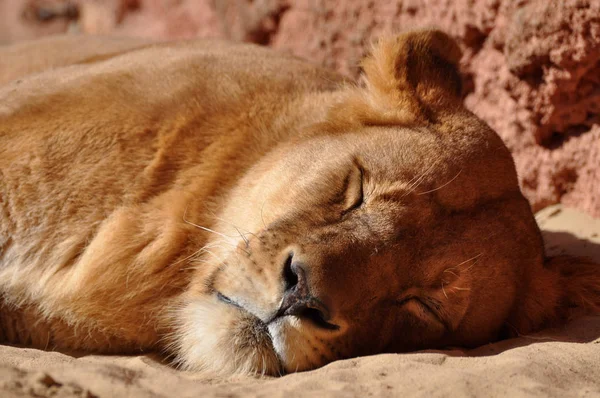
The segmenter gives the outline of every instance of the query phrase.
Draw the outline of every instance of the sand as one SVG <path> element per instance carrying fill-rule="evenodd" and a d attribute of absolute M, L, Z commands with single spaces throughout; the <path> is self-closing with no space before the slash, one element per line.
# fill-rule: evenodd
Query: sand
<path fill-rule="evenodd" d="M 59 353 L 5 346 L 0 346 L 0 397 L 19 397 L 26 396 L 57 397 L 75 396 L 88 397 L 211 397 L 259 396 L 264 397 L 304 396 L 334 397 L 399 396 L 405 395 L 430 397 L 457 396 L 509 396 L 600 397 L 600 315 L 575 319 L 564 327 L 483 346 L 473 350 L 456 349 L 405 354 L 386 354 L 334 362 L 316 371 L 293 374 L 279 378 L 259 378 L 242 377 L 219 379 L 207 374 L 194 374 L 175 371 L 152 355 L 131 357 L 86 355 L 78 358 Z M 591 257 L 600 263 L 600 221 L 571 209 L 554 206 L 539 212 L 536 217 L 544 232 L 547 248 L 550 254 L 566 253 Z"/>

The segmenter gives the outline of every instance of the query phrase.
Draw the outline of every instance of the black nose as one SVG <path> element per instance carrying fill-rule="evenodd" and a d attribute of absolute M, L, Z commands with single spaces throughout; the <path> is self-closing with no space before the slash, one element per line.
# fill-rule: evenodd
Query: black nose
<path fill-rule="evenodd" d="M 294 256 L 291 252 L 284 265 L 283 272 L 283 276 L 285 283 L 285 289 L 282 303 L 276 316 L 279 317 L 291 315 L 310 320 L 316 325 L 323 328 L 332 329 L 337 329 L 337 326 L 328 322 L 330 318 L 330 313 L 326 306 L 316 297 L 311 294 L 308 283 L 306 270 L 304 265 L 298 261 L 294 261 Z"/>

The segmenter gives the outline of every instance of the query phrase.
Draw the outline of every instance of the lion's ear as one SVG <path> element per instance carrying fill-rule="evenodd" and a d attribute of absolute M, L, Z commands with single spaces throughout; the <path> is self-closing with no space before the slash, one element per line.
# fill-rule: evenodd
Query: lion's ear
<path fill-rule="evenodd" d="M 384 37 L 375 44 L 371 53 L 362 62 L 368 93 L 373 104 L 385 111 L 402 108 L 415 114 L 417 118 L 424 117 L 439 110 L 444 110 L 461 102 L 461 79 L 457 67 L 462 53 L 455 41 L 439 30 L 423 30 L 405 33 L 395 37 Z"/>

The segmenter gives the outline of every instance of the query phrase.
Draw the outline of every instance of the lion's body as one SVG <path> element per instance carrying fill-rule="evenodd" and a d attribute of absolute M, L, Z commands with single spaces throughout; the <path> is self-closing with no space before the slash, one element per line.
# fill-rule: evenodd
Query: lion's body
<path fill-rule="evenodd" d="M 309 200 L 293 186 L 321 173 L 311 165 L 334 158 L 347 147 L 374 147 L 382 142 L 359 135 L 337 138 L 339 129 L 396 124 L 408 129 L 398 143 L 382 144 L 381 156 L 396 146 L 411 169 L 404 174 L 409 189 L 414 181 L 436 195 L 436 206 L 420 212 L 412 224 L 423 238 L 440 243 L 418 248 L 444 257 L 451 250 L 454 263 L 488 257 L 503 266 L 481 278 L 505 280 L 506 300 L 483 286 L 478 290 L 482 309 L 469 302 L 465 277 L 454 269 L 458 286 L 427 271 L 410 279 L 435 286 L 437 300 L 455 294 L 456 315 L 442 321 L 448 329 L 471 338 L 443 338 L 432 332 L 433 345 L 452 343 L 478 344 L 496 338 L 504 321 L 517 317 L 516 301 L 525 300 L 523 311 L 535 311 L 523 292 L 526 286 L 536 294 L 547 292 L 545 307 L 554 308 L 560 300 L 555 276 L 542 277 L 537 288 L 532 275 L 542 269 L 543 257 L 540 237 L 525 200 L 519 192 L 509 154 L 496 135 L 452 101 L 430 101 L 436 90 L 420 93 L 422 104 L 398 97 L 402 112 L 373 114 L 386 89 L 371 66 L 371 84 L 378 85 L 377 95 L 367 100 L 353 97 L 355 88 L 344 88 L 344 78 L 295 58 L 254 46 L 205 41 L 157 44 L 134 40 L 62 38 L 0 49 L 0 179 L 0 340 L 43 347 L 108 352 L 127 352 L 174 347 L 189 368 L 211 367 L 206 362 L 232 359 L 215 359 L 191 349 L 214 337 L 190 337 L 194 329 L 234 330 L 238 323 L 215 324 L 216 320 L 196 321 L 190 311 L 207 314 L 215 308 L 232 318 L 251 315 L 266 329 L 281 299 L 280 269 L 256 266 L 259 256 L 252 245 L 260 241 L 269 256 L 290 242 L 289 235 L 311 234 L 325 220 L 297 232 L 304 221 L 291 222 L 278 245 L 264 246 L 269 233 L 296 218 L 292 210 L 319 213 L 314 204 L 301 205 L 327 191 L 326 185 L 309 190 Z M 274 373 L 280 360 L 303 370 L 352 353 L 352 349 L 332 349 L 304 360 L 285 358 L 275 330 L 268 329 L 279 357 L 262 369 Z M 448 237 L 422 231 L 454 229 L 454 222 L 468 222 L 465 217 L 479 221 L 476 228 L 457 229 L 452 235 L 468 247 L 489 244 L 494 234 L 481 238 L 492 224 L 501 236 L 491 252 L 446 245 Z M 220 279 L 231 267 L 230 250 L 246 254 L 255 269 L 239 265 L 246 273 L 236 282 Z M 224 292 L 246 310 L 242 316 L 211 300 L 221 282 L 238 293 Z M 419 132 L 424 123 L 419 106 L 428 102 L 439 121 L 434 135 Z M 526 331 L 553 317 L 549 308 L 513 321 Z M 395 221 L 372 218 L 373 235 L 391 243 Z M 297 142 L 302 143 L 314 136 L 324 136 L 306 147 L 296 169 L 291 164 Z M 473 321 L 460 322 L 470 316 L 480 319 L 493 307 L 499 314 L 480 330 Z M 408 259 L 407 254 L 389 257 L 389 246 L 368 239 L 382 258 Z M 257 359 L 246 365 L 218 364 L 216 370 L 254 370 Z M 399 170 L 398 166 L 367 154 L 376 169 Z M 360 227 L 351 227 L 352 236 L 341 241 L 350 246 L 361 240 Z M 392 275 L 381 267 L 381 275 L 368 277 L 372 284 L 383 283 Z M 443 143 L 437 135 L 448 136 L 462 130 L 474 133 Z M 265 295 L 248 301 L 250 284 Z M 263 331 L 256 338 L 264 356 L 274 355 L 262 345 Z M 437 164 L 441 158 L 457 163 L 455 169 Z M 441 184 L 460 184 L 456 191 L 445 192 Z M 399 344 L 401 351 L 429 344 Z M 315 242 L 309 239 L 295 249 L 296 254 Z M 331 278 L 324 270 L 314 286 Z M 463 168 L 470 162 L 477 170 L 473 176 Z M 394 284 L 394 288 L 410 291 L 412 285 Z M 435 165 L 439 178 L 426 175 Z M 399 172 L 382 186 L 391 187 Z M 331 236 L 331 229 L 314 236 Z M 296 319 L 288 326 L 300 330 Z M 478 151 L 494 146 L 490 153 Z M 374 351 L 391 349 L 379 346 Z"/>

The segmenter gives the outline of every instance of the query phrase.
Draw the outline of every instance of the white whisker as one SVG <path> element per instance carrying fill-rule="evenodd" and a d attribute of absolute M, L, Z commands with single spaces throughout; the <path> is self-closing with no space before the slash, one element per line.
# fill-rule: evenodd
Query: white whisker
<path fill-rule="evenodd" d="M 266 198 L 261 207 L 261 209 L 260 213 L 261 219 L 263 226 L 264 229 L 267 229 L 267 226 L 264 219 L 263 213 L 265 205 L 266 205 Z"/>
<path fill-rule="evenodd" d="M 408 191 L 401 197 L 404 197 L 408 195 L 414 191 L 420 185 L 423 180 L 427 175 L 439 161 L 440 160 L 436 161 L 425 170 L 422 174 L 417 177 L 410 180 L 408 184 Z"/>
<path fill-rule="evenodd" d="M 417 193 L 417 195 L 421 195 L 433 192 L 441 189 L 453 182 L 461 173 L 462 172 L 462 168 L 452 179 L 441 186 L 428 191 Z"/>
<path fill-rule="evenodd" d="M 450 268 L 443 271 L 445 274 L 446 272 L 451 274 L 457 277 L 459 277 L 459 275 L 452 271 L 450 271 Z M 451 268 L 456 268 L 454 267 L 453 267 Z"/>
<path fill-rule="evenodd" d="M 188 224 L 200 229 L 217 235 L 220 236 L 229 241 L 233 241 L 232 237 L 211 229 L 192 222 L 186 219 L 187 211 L 187 207 L 186 209 L 183 216 L 183 221 Z M 234 245 L 234 243 L 230 242 L 224 242 L 229 244 Z"/>
<path fill-rule="evenodd" d="M 208 246 L 209 245 L 201 247 L 199 250 L 198 250 L 194 252 L 188 256 L 179 260 L 172 264 L 172 265 L 176 265 L 189 259 L 195 256 L 201 254 Z M 214 247 L 212 244 L 210 247 Z"/>
<path fill-rule="evenodd" d="M 248 245 L 249 247 L 249 241 L 241 232 L 235 225 L 234 227 L 240 236 L 244 241 L 247 247 Z"/>
<path fill-rule="evenodd" d="M 471 269 L 474 265 L 476 265 L 479 260 L 479 256 L 480 257 L 484 254 L 483 252 L 478 255 L 470 259 L 465 261 L 462 263 L 457 266 L 459 266 L 469 261 L 475 260 L 469 267 L 463 270 L 463 271 L 467 271 Z"/>
<path fill-rule="evenodd" d="M 484 254 L 483 252 L 479 254 L 462 262 L 458 264 L 454 267 L 451 268 L 456 268 L 470 261 L 477 259 L 483 255 Z M 470 268 L 472 265 L 469 267 Z"/>
<path fill-rule="evenodd" d="M 229 221 L 221 217 L 219 217 L 213 212 L 211 212 L 212 215 L 214 219 L 222 222 L 231 226 L 237 230 L 240 235 L 247 235 L 256 236 L 256 234 Z"/>

